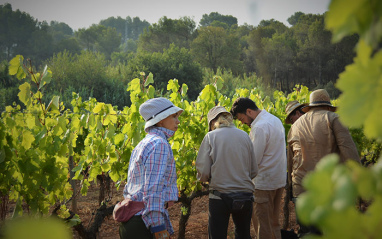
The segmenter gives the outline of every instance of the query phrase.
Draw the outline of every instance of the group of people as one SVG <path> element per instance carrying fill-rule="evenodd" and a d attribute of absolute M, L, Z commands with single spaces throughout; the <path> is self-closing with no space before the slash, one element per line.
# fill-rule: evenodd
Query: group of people
<path fill-rule="evenodd" d="M 320 159 L 329 153 L 338 153 L 343 161 L 350 159 L 359 161 L 358 152 L 349 132 L 340 122 L 327 92 L 321 89 L 311 93 L 309 105 L 294 101 L 287 103 L 285 123 L 292 124 L 286 143 L 284 126 L 280 119 L 266 111 L 258 108 L 250 98 L 239 98 L 235 100 L 230 111 L 221 106 L 215 106 L 207 113 L 208 131 L 201 143 L 196 160 L 197 179 L 209 184 L 209 208 L 208 231 L 209 238 L 226 238 L 230 215 L 235 225 L 235 238 L 250 238 L 251 221 L 259 239 L 281 239 L 279 220 L 281 199 L 286 185 L 291 188 L 294 203 L 303 191 L 302 180 L 307 173 L 313 170 Z M 144 208 L 127 221 L 120 224 L 120 238 L 169 238 L 173 231 L 167 210 L 178 198 L 175 162 L 168 139 L 175 134 L 180 122 L 178 118 L 183 110 L 164 98 L 155 98 L 147 101 L 140 106 L 139 112 L 146 122 L 145 126 L 146 136 L 133 150 L 130 160 L 127 181 L 123 193 L 125 198 L 144 203 Z M 320 233 L 320 231 L 312 226 L 299 224 L 301 236 L 307 233 Z M 251 128 L 249 135 L 244 131 L 237 128 L 234 123 L 235 118 Z"/>

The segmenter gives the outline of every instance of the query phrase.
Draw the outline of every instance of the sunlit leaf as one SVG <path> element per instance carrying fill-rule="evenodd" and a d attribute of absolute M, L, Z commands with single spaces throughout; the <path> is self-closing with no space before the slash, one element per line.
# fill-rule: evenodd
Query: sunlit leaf
<path fill-rule="evenodd" d="M 382 137 L 382 124 L 380 124 L 380 117 L 382 114 L 382 52 L 379 52 L 372 57 L 374 58 L 368 58 L 366 54 L 370 54 L 371 52 L 370 47 L 365 44 L 361 41 L 358 47 L 358 53 L 359 57 L 355 58 L 354 63 L 346 67 L 346 71 L 340 74 L 340 77 L 337 83 L 337 87 L 344 93 L 339 97 L 340 102 L 338 110 L 338 113 L 341 117 L 341 121 L 349 127 L 357 127 L 364 126 L 365 133 L 368 137 L 373 138 Z"/>
<path fill-rule="evenodd" d="M 9 74 L 12 75 L 16 75 L 16 77 L 20 80 L 25 78 L 26 76 L 26 72 L 24 71 L 23 64 L 23 60 L 24 60 L 23 56 L 19 55 L 17 55 L 10 61 L 9 70 Z"/>
<path fill-rule="evenodd" d="M 153 74 L 150 72 L 146 79 L 144 87 L 145 86 L 146 88 L 149 84 L 153 84 L 154 83 Z"/>
<path fill-rule="evenodd" d="M 25 83 L 19 86 L 20 92 L 19 91 L 18 96 L 20 100 L 20 101 L 26 105 L 28 105 L 30 103 L 31 99 L 31 88 L 29 83 L 25 82 Z"/>

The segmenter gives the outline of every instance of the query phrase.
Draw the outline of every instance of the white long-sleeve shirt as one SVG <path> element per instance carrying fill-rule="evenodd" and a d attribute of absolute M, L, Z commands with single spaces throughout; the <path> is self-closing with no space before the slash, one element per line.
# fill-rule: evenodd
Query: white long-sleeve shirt
<path fill-rule="evenodd" d="M 280 119 L 264 110 L 262 110 L 258 115 L 251 125 L 250 137 L 254 145 L 255 157 L 257 161 L 259 171 L 258 174 L 254 180 L 255 188 L 261 190 L 274 190 L 285 186 L 287 177 L 286 143 L 285 140 L 285 130 Z"/>

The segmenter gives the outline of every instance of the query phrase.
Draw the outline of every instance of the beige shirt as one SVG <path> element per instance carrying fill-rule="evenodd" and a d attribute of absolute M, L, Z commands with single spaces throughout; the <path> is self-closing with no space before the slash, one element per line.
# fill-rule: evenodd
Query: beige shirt
<path fill-rule="evenodd" d="M 292 183 L 293 196 L 296 197 L 300 194 L 305 191 L 302 185 L 302 181 L 307 173 L 315 169 L 316 164 L 325 156 L 332 153 L 336 153 L 340 156 L 341 162 L 343 162 L 348 159 L 353 159 L 360 162 L 356 146 L 352 138 L 348 129 L 342 125 L 337 114 L 322 108 L 323 107 L 314 107 L 309 111 L 298 119 L 292 126 L 288 134 L 288 183 L 290 187 Z"/>
<path fill-rule="evenodd" d="M 253 143 L 259 171 L 254 181 L 256 189 L 263 190 L 275 190 L 285 186 L 287 181 L 287 164 L 286 153 L 285 130 L 283 125 L 280 119 L 264 110 L 261 111 L 251 125 L 250 137 Z"/>
<path fill-rule="evenodd" d="M 199 149 L 196 161 L 197 179 L 203 182 L 209 182 L 209 190 L 216 190 L 223 193 L 238 192 L 254 192 L 254 185 L 252 180 L 257 175 L 258 169 L 256 162 L 252 143 L 247 133 L 233 126 L 218 128 L 206 134 Z"/>

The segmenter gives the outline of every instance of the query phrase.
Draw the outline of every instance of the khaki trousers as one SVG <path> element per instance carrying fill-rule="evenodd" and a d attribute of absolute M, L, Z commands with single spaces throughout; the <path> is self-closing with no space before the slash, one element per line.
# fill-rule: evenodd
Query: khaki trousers
<path fill-rule="evenodd" d="M 256 189 L 254 193 L 254 206 L 252 216 L 252 220 L 255 231 L 257 235 L 257 239 L 281 239 L 281 236 L 279 220 L 279 216 L 281 205 L 281 200 L 284 189 L 283 187 L 275 190 L 260 190 Z"/>

